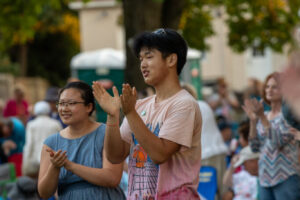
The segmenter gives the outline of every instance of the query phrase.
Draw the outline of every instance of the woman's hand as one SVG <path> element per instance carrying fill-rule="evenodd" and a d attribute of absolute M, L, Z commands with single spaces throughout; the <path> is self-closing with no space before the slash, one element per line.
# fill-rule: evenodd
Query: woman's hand
<path fill-rule="evenodd" d="M 59 150 L 56 152 L 49 148 L 45 150 L 49 153 L 50 156 L 50 160 L 52 164 L 55 168 L 60 168 L 65 165 L 65 164 L 68 159 L 67 158 L 66 151 L 62 152 L 62 150 Z"/>
<path fill-rule="evenodd" d="M 294 128 L 290 128 L 289 130 L 292 135 L 294 135 L 295 140 L 296 140 L 300 141 L 300 131 L 299 130 Z"/>
<path fill-rule="evenodd" d="M 253 110 L 253 108 L 254 110 L 253 105 L 250 99 L 245 99 L 244 101 L 244 105 L 242 105 L 242 107 L 246 114 L 250 120 L 251 122 L 255 122 L 256 123 L 258 119 L 257 115 L 256 114 Z"/>
<path fill-rule="evenodd" d="M 262 99 L 261 101 L 258 101 L 258 100 L 254 98 L 250 100 L 251 104 L 252 104 L 251 106 L 254 113 L 259 117 L 264 116 L 264 112 L 263 103 Z"/>
<path fill-rule="evenodd" d="M 5 154 L 7 157 L 10 153 L 12 149 L 13 150 L 17 148 L 17 146 L 15 142 L 11 140 L 7 140 L 3 142 L 2 147 Z"/>

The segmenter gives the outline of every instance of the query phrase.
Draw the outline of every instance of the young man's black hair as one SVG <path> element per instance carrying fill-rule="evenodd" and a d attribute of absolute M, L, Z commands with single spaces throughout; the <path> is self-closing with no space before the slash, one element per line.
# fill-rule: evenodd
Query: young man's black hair
<path fill-rule="evenodd" d="M 163 58 L 165 58 L 174 52 L 177 56 L 177 74 L 179 75 L 181 72 L 183 67 L 186 62 L 187 52 L 187 45 L 184 39 L 175 30 L 169 29 L 165 29 L 161 28 L 156 30 L 152 32 L 145 32 L 141 34 L 136 37 L 134 42 L 133 49 L 136 56 L 139 57 L 139 52 L 140 54 L 141 49 L 145 47 L 151 49 L 155 49 L 159 50 L 162 54 Z"/>

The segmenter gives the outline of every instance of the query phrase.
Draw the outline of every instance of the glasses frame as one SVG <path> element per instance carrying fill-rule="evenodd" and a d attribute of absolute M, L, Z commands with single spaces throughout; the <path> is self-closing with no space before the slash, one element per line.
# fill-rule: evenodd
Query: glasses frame
<path fill-rule="evenodd" d="M 77 105 L 78 104 L 82 104 L 80 103 L 85 104 L 85 102 L 73 101 L 75 102 L 57 102 L 56 105 L 57 108 L 64 107 L 69 107 L 71 103 L 72 104 L 74 104 L 70 107 Z"/>

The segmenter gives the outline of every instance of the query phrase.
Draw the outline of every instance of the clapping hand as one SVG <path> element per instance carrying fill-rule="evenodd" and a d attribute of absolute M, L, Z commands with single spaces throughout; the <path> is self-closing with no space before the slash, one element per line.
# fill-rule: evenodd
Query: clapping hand
<path fill-rule="evenodd" d="M 290 128 L 289 130 L 292 135 L 294 135 L 295 140 L 296 140 L 300 141 L 300 131 L 294 128 Z"/>
<path fill-rule="evenodd" d="M 45 150 L 49 153 L 50 157 L 50 160 L 54 167 L 59 168 L 60 168 L 65 165 L 65 164 L 68 160 L 67 158 L 66 151 L 62 152 L 62 150 L 59 150 L 56 152 L 53 150 L 49 148 Z"/>
<path fill-rule="evenodd" d="M 254 98 L 250 100 L 250 101 L 252 105 L 252 109 L 255 114 L 259 117 L 263 115 L 264 115 L 263 100 L 258 101 L 258 100 Z"/>
<path fill-rule="evenodd" d="M 244 105 L 242 105 L 242 107 L 245 112 L 249 118 L 251 122 L 257 122 L 258 118 L 259 117 L 263 115 L 264 115 L 264 111 L 262 101 L 258 101 L 255 99 L 245 99 L 244 101 Z"/>
<path fill-rule="evenodd" d="M 125 115 L 129 114 L 131 111 L 135 110 L 135 106 L 137 97 L 137 93 L 135 87 L 131 88 L 132 87 L 128 84 L 123 84 L 122 93 L 121 97 L 120 95 L 122 109 L 124 114 Z"/>
<path fill-rule="evenodd" d="M 300 106 L 299 102 L 300 98 L 300 86 L 299 82 L 300 78 L 300 68 L 295 66 L 297 65 L 296 61 L 295 59 L 295 63 L 291 63 L 291 65 L 286 67 L 284 71 L 280 74 L 280 86 L 281 92 L 284 98 L 289 104 L 293 109 L 295 114 L 299 117 L 300 117 Z M 298 64 L 300 67 L 299 63 Z"/>
<path fill-rule="evenodd" d="M 254 111 L 253 110 L 253 106 L 250 99 L 245 99 L 244 101 L 244 105 L 242 105 L 242 107 L 245 112 L 250 120 L 251 121 L 256 123 L 258 119 L 258 118 Z"/>
<path fill-rule="evenodd" d="M 116 87 L 114 85 L 113 90 L 113 97 L 111 96 L 101 84 L 102 83 L 96 82 L 94 81 L 92 86 L 93 90 L 93 93 L 98 103 L 101 107 L 108 115 L 115 116 L 119 114 L 120 108 L 120 99 L 118 91 Z"/>

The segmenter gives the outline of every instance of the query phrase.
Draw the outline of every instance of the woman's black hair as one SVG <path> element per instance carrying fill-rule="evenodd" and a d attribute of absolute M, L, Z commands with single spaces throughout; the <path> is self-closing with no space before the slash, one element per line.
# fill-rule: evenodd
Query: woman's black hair
<path fill-rule="evenodd" d="M 92 110 L 89 114 L 90 117 L 95 109 L 95 101 L 92 88 L 87 84 L 81 81 L 77 81 L 75 82 L 71 82 L 66 85 L 60 90 L 58 95 L 58 99 L 60 99 L 60 97 L 64 90 L 74 88 L 72 89 L 76 89 L 81 93 L 81 97 L 84 101 L 84 104 L 87 105 L 92 104 Z"/>

